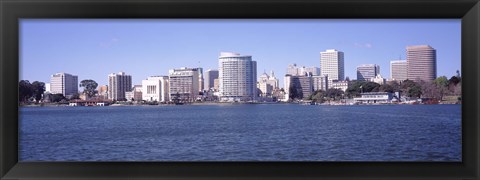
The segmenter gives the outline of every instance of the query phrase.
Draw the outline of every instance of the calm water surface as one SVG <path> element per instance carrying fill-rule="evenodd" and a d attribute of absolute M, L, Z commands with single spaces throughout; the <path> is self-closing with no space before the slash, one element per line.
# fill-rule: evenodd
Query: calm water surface
<path fill-rule="evenodd" d="M 285 104 L 264 104 L 260 105 L 207 105 L 161 106 L 89 107 L 20 107 L 20 136 L 19 153 L 21 161 L 230 161 L 386 161 L 461 161 L 461 105 L 387 105 L 365 106 L 309 106 Z"/>

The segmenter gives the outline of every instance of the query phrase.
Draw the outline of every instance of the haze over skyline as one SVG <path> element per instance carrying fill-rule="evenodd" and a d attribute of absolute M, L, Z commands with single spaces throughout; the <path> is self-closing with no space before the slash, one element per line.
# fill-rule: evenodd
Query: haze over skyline
<path fill-rule="evenodd" d="M 280 81 L 280 87 L 283 87 L 283 77 L 289 64 L 295 64 L 308 67 L 320 67 L 320 52 L 330 49 L 336 49 L 345 52 L 345 75 L 356 80 L 356 66 L 363 64 L 380 64 L 381 75 L 387 79 L 390 75 L 389 65 L 391 60 L 405 59 L 405 46 L 428 44 L 437 50 L 437 76 L 445 75 L 449 78 L 461 69 L 461 23 L 460 19 L 424 20 L 191 20 L 183 19 L 161 20 L 113 20 L 109 19 L 81 20 L 55 20 L 21 19 L 20 24 L 20 79 L 49 83 L 50 75 L 60 72 L 78 75 L 79 81 L 86 79 L 93 79 L 100 85 L 107 85 L 108 74 L 123 71 L 132 76 L 132 83 L 136 85 L 149 76 L 158 75 L 168 75 L 168 69 L 184 67 L 202 67 L 204 72 L 209 69 L 218 69 L 218 57 L 221 52 L 235 52 L 245 55 L 252 55 L 252 59 L 257 62 L 257 76 L 261 75 L 264 71 L 268 73 L 273 70 Z"/>

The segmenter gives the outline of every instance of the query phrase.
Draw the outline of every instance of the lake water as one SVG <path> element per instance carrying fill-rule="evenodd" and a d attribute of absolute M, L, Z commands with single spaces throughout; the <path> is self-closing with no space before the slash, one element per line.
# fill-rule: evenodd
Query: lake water
<path fill-rule="evenodd" d="M 313 106 L 286 104 L 246 104 L 242 105 L 200 105 L 166 106 L 84 107 L 20 107 L 19 161 L 461 161 L 461 105 L 383 105 L 361 106 Z"/>

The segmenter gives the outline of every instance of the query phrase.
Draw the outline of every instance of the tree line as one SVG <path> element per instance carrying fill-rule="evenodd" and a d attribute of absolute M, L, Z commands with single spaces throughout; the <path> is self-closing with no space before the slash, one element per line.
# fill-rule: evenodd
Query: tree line
<path fill-rule="evenodd" d="M 27 80 L 20 80 L 19 83 L 19 102 L 23 104 L 28 103 L 33 101 L 38 104 L 40 100 L 48 99 L 51 102 L 66 102 L 69 100 L 80 99 L 80 95 L 78 92 L 73 94 L 67 99 L 63 94 L 59 93 L 49 94 L 51 93 L 45 93 L 46 87 L 44 82 L 35 81 L 31 83 Z M 94 80 L 87 79 L 80 82 L 79 86 L 84 88 L 82 92 L 84 94 L 89 98 L 93 97 L 99 92 L 95 89 L 99 86 Z"/>

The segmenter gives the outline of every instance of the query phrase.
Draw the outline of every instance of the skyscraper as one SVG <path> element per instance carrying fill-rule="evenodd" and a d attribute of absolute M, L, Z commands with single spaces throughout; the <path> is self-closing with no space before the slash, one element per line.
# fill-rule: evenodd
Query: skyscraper
<path fill-rule="evenodd" d="M 407 54 L 407 79 L 416 81 L 419 80 L 430 81 L 436 78 L 436 50 L 428 45 L 417 45 L 415 46 L 407 46 L 406 50 Z"/>
<path fill-rule="evenodd" d="M 345 76 L 344 71 L 344 54 L 342 51 L 338 51 L 334 49 L 329 49 L 324 52 L 320 52 L 320 75 L 328 75 L 328 79 L 330 83 L 334 80 L 344 80 Z"/>
<path fill-rule="evenodd" d="M 108 90 L 108 99 L 118 101 L 124 101 L 126 100 L 125 93 L 126 92 L 131 90 L 132 86 L 131 77 L 130 75 L 126 75 L 125 72 L 120 72 L 117 74 L 115 73 L 109 74 L 108 79 L 109 79 Z"/>
<path fill-rule="evenodd" d="M 198 89 L 199 91 L 203 91 L 204 89 L 204 77 L 203 68 L 198 67 L 197 69 L 199 77 L 199 84 L 198 82 L 199 87 Z"/>
<path fill-rule="evenodd" d="M 219 83 L 220 97 L 222 101 L 246 101 L 255 100 L 256 96 L 256 80 L 257 72 L 256 68 L 257 66 L 256 61 L 252 61 L 252 56 L 243 56 L 238 53 L 222 52 L 219 57 Z"/>
<path fill-rule="evenodd" d="M 357 80 L 364 81 L 370 81 L 370 79 L 376 77 L 379 73 L 380 75 L 380 66 L 375 64 L 363 64 L 359 66 L 357 66 Z"/>
<path fill-rule="evenodd" d="M 288 99 L 290 95 L 292 95 L 300 99 L 310 96 L 314 89 L 313 85 L 312 76 L 309 75 L 305 76 L 301 76 L 289 75 L 287 74 L 284 78 L 285 85 L 286 99 Z"/>
<path fill-rule="evenodd" d="M 210 69 L 206 71 L 205 74 L 204 89 L 206 90 L 210 90 L 208 89 L 214 88 L 214 80 L 218 78 L 219 72 L 218 70 L 214 70 Z"/>
<path fill-rule="evenodd" d="M 407 61 L 405 60 L 393 60 L 395 61 L 390 61 L 390 70 L 391 74 L 390 75 L 390 79 L 398 81 L 403 81 L 407 79 Z"/>
<path fill-rule="evenodd" d="M 63 94 L 65 97 L 73 95 L 73 94 L 78 93 L 78 76 L 73 75 L 66 73 L 55 73 L 57 74 L 51 75 L 50 82 L 50 90 L 52 94 Z"/>
<path fill-rule="evenodd" d="M 176 98 L 182 101 L 194 101 L 199 94 L 199 73 L 198 68 L 188 68 L 184 67 L 177 69 L 173 69 L 169 71 L 169 88 L 170 98 L 173 102 Z"/>
<path fill-rule="evenodd" d="M 272 70 L 269 76 L 267 73 L 263 73 L 260 77 L 258 83 L 258 88 L 259 88 L 261 92 L 263 97 L 267 97 L 272 95 L 273 90 L 275 90 L 279 88 L 279 81 L 275 76 L 273 71 Z"/>

